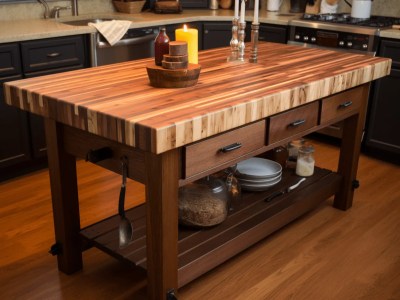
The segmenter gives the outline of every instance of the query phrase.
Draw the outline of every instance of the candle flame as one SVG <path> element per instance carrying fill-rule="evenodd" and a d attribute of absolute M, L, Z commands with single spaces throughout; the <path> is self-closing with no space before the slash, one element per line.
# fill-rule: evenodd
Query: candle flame
<path fill-rule="evenodd" d="M 187 26 L 185 23 L 183 28 L 184 32 L 187 32 L 188 30 Z"/>

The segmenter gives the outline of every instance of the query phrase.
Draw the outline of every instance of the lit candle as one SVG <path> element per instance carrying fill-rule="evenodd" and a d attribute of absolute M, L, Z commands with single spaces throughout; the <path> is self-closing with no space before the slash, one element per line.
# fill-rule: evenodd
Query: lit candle
<path fill-rule="evenodd" d="M 235 0 L 234 13 L 234 18 L 239 19 L 239 0 Z"/>
<path fill-rule="evenodd" d="M 253 24 L 257 24 L 259 23 L 258 19 L 259 11 L 259 0 L 255 0 L 254 9 L 254 15 Z"/>
<path fill-rule="evenodd" d="M 188 28 L 185 24 L 183 29 L 176 29 L 175 32 L 176 41 L 186 41 L 188 45 L 188 57 L 189 63 L 196 64 L 198 64 L 198 30 L 193 28 Z"/>
<path fill-rule="evenodd" d="M 240 20 L 239 21 L 240 23 L 244 23 L 245 21 L 244 22 L 245 17 L 244 19 L 245 13 L 245 0 L 241 0 L 240 16 Z"/>

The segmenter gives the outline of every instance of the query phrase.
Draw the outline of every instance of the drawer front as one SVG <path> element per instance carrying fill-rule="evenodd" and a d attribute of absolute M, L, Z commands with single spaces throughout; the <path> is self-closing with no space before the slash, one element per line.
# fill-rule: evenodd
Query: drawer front
<path fill-rule="evenodd" d="M 294 135 L 311 128 L 318 124 L 319 107 L 319 102 L 315 102 L 308 104 L 280 114 L 270 117 L 269 132 L 269 141 L 268 139 L 269 144 L 276 142 Z"/>
<path fill-rule="evenodd" d="M 84 45 L 82 36 L 73 36 L 71 37 L 55 38 L 53 39 L 22 42 L 21 47 L 24 73 L 28 73 L 69 66 L 79 66 L 84 67 Z"/>
<path fill-rule="evenodd" d="M 338 121 L 358 112 L 362 104 L 363 98 L 362 96 L 363 90 L 362 88 L 356 88 L 351 90 L 331 96 L 322 100 L 321 117 L 321 125 L 331 121 Z"/>
<path fill-rule="evenodd" d="M 265 120 L 263 120 L 225 133 L 187 146 L 185 148 L 185 176 L 186 178 L 194 175 L 200 172 L 217 166 L 221 164 L 237 158 L 245 154 L 258 149 L 265 145 L 265 137 L 266 131 Z M 236 149 L 230 150 L 230 149 L 236 147 Z"/>
<path fill-rule="evenodd" d="M 19 51 L 19 45 L 17 44 L 3 44 L 5 45 L 0 45 L 0 77 L 4 77 L 9 76 L 20 74 L 21 72 L 20 58 Z"/>

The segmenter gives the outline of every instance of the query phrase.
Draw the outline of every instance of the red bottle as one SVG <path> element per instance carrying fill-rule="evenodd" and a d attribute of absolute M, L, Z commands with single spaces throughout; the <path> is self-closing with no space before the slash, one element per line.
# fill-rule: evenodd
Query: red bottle
<path fill-rule="evenodd" d="M 162 66 L 163 55 L 169 53 L 169 44 L 170 40 L 166 33 L 166 29 L 162 28 L 159 33 L 155 40 L 154 44 L 155 48 L 155 64 L 160 66 L 161 64 Z"/>

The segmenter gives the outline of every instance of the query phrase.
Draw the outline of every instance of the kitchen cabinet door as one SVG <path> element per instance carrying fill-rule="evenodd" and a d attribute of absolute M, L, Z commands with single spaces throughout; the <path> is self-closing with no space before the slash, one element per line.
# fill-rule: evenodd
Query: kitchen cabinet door
<path fill-rule="evenodd" d="M 380 42 L 380 47 L 378 55 L 384 57 L 392 58 L 392 67 L 390 75 L 376 81 L 374 87 L 372 96 L 370 102 L 366 132 L 365 151 L 380 158 L 394 162 L 400 163 L 400 134 L 397 132 L 400 127 L 400 103 L 399 99 L 400 91 L 400 43 L 398 40 L 384 39 Z"/>
<path fill-rule="evenodd" d="M 7 172 L 5 169 L 13 165 L 28 161 L 30 158 L 29 134 L 27 124 L 27 113 L 20 110 L 14 107 L 9 106 L 4 102 L 3 85 L 4 82 L 21 79 L 22 77 L 19 75 L 2 79 L 0 81 L 0 167 L 1 179 Z"/>
<path fill-rule="evenodd" d="M 259 30 L 259 41 L 264 41 L 271 42 L 287 44 L 287 40 L 288 30 L 286 26 L 273 25 L 267 24 L 261 24 Z"/>
<path fill-rule="evenodd" d="M 223 47 L 228 47 L 232 36 L 231 32 L 232 28 L 231 22 L 208 22 L 203 24 L 203 47 L 205 50 L 214 48 Z"/>
<path fill-rule="evenodd" d="M 400 124 L 400 74 L 400 69 L 392 69 L 390 75 L 377 81 L 373 98 L 369 114 L 369 120 L 367 130 L 367 136 L 366 143 L 367 149 L 373 152 L 381 150 L 385 153 L 393 154 L 397 156 L 397 162 L 400 162 L 400 136 L 399 132 Z"/>
<path fill-rule="evenodd" d="M 232 37 L 232 22 L 205 22 L 203 25 L 203 50 L 221 47 L 230 47 L 230 41 Z M 245 41 L 249 42 L 251 38 L 251 31 L 250 24 L 247 24 L 246 28 Z M 227 52 L 227 57 L 229 54 Z"/>

